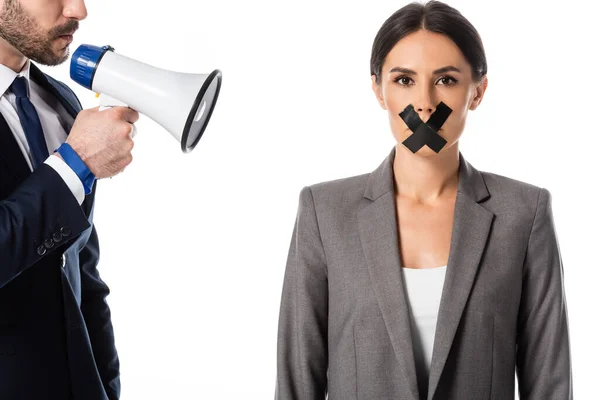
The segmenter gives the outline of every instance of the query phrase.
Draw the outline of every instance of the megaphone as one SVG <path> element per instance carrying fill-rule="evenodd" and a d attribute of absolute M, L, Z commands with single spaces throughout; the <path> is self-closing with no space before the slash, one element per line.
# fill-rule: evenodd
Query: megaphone
<path fill-rule="evenodd" d="M 169 131 L 173 137 L 180 142 L 182 151 L 186 153 L 194 149 L 203 134 L 212 114 L 219 94 L 222 77 L 221 71 L 216 69 L 209 74 L 180 73 L 161 69 L 115 53 L 111 46 L 100 47 L 83 43 L 73 54 L 70 66 L 70 76 L 77 83 L 99 94 L 102 102 L 102 97 L 108 98 L 107 105 L 125 105 L 149 117 Z M 121 104 L 109 104 L 115 99 Z"/>

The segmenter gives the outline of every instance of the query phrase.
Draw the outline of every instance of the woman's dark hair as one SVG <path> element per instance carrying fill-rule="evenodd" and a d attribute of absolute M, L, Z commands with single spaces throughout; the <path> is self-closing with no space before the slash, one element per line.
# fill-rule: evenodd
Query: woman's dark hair
<path fill-rule="evenodd" d="M 386 57 L 399 40 L 408 35 L 421 29 L 446 35 L 457 45 L 471 66 L 473 80 L 479 82 L 487 72 L 487 62 L 482 42 L 478 33 L 471 23 L 457 10 L 442 2 L 433 0 L 423 4 L 414 2 L 403 7 L 390 16 L 381 27 L 374 40 L 371 56 L 371 75 L 376 75 L 377 84 L 381 83 L 381 71 Z"/>

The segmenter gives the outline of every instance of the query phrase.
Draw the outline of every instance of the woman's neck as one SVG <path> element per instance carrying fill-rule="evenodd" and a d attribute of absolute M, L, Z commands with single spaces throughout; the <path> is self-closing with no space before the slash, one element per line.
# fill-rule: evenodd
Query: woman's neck
<path fill-rule="evenodd" d="M 414 154 L 400 143 L 396 145 L 396 153 L 393 164 L 395 186 L 396 190 L 396 196 L 408 200 L 421 204 L 432 204 L 442 200 L 455 197 L 458 186 L 458 176 L 459 160 L 458 141 L 455 144 L 439 153 L 428 156 L 422 156 Z"/>

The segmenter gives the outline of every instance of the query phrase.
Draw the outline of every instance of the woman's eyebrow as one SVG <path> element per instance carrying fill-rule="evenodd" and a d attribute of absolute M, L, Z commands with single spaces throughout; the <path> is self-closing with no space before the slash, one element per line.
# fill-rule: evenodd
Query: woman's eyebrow
<path fill-rule="evenodd" d="M 435 70 L 432 74 L 439 74 L 447 72 L 452 71 L 460 73 L 460 69 L 454 66 L 449 65 Z M 414 71 L 410 69 L 402 67 L 394 67 L 388 72 L 392 73 L 394 72 L 398 72 L 410 75 L 414 75 L 418 74 Z"/>
<path fill-rule="evenodd" d="M 451 66 L 446 66 L 438 69 L 433 72 L 435 74 L 439 74 L 447 72 L 452 71 L 460 73 L 461 72 L 459 68 L 449 65 Z"/>

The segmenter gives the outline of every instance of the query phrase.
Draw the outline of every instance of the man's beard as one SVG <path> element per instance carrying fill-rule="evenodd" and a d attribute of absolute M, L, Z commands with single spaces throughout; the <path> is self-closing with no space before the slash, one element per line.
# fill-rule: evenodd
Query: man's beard
<path fill-rule="evenodd" d="M 36 20 L 23 9 L 18 0 L 4 0 L 3 12 L 0 16 L 0 36 L 26 57 L 41 64 L 51 66 L 59 65 L 68 59 L 69 55 L 69 51 L 64 55 L 59 56 L 54 53 L 52 49 L 52 42 L 61 35 L 72 33 L 78 28 L 78 21 L 74 20 L 70 20 L 64 25 L 55 27 L 47 32 L 43 32 Z"/>

